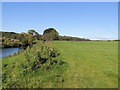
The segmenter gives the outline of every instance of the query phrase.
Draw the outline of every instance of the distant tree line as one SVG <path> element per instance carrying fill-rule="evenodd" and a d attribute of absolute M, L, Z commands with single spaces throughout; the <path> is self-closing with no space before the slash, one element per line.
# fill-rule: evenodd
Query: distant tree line
<path fill-rule="evenodd" d="M 56 29 L 52 28 L 47 28 L 49 29 L 44 30 L 43 35 L 41 35 L 37 32 L 34 30 L 28 30 L 28 32 L 26 33 L 22 32 L 24 33 L 7 32 L 0 32 L 2 33 L 2 37 L 4 37 L 8 38 L 21 40 L 25 39 L 25 37 L 26 35 L 28 39 L 28 35 L 30 37 L 31 35 L 32 39 L 33 39 L 33 38 L 37 40 L 58 40 L 73 41 L 88 41 L 89 39 L 75 37 L 67 36 L 60 36 Z"/>
<path fill-rule="evenodd" d="M 19 43 L 19 45 L 17 45 L 18 43 L 14 42 L 16 46 L 26 46 L 24 47 L 31 46 L 35 43 L 35 41 L 39 40 L 48 41 L 58 40 L 63 41 L 91 41 L 88 39 L 75 37 L 67 36 L 60 36 L 57 30 L 53 28 L 49 28 L 45 30 L 44 29 L 43 35 L 39 34 L 37 31 L 33 30 L 28 30 L 28 32 L 27 33 L 23 32 L 22 33 L 8 32 L 3 32 L 1 31 L 0 33 L 2 33 L 2 36 L 0 40 L 1 42 L 5 42 L 2 44 L 5 45 L 9 46 L 9 43 L 7 42 L 12 41 L 16 41 L 17 40 L 21 42 L 21 44 Z M 15 46 L 13 44 L 13 43 L 11 45 Z M 3 38 L 5 39 L 2 39 Z"/>
<path fill-rule="evenodd" d="M 89 39 L 81 38 L 68 36 L 59 36 L 59 40 L 68 41 L 91 41 Z"/>
<path fill-rule="evenodd" d="M 19 36 L 20 34 L 13 32 L 3 32 L 1 31 L 0 33 L 2 33 L 2 37 L 13 39 L 18 39 L 19 41 L 20 37 Z"/>

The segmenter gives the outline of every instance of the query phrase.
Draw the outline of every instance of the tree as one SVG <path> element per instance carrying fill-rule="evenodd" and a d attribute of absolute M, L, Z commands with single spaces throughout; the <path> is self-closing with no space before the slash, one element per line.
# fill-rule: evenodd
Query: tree
<path fill-rule="evenodd" d="M 49 28 L 45 30 L 44 29 L 43 36 L 43 40 L 58 40 L 59 33 L 53 28 Z"/>
<path fill-rule="evenodd" d="M 39 33 L 34 30 L 28 30 L 28 34 L 37 35 L 39 35 Z"/>
<path fill-rule="evenodd" d="M 32 34 L 28 34 L 24 33 L 25 34 L 21 34 L 21 37 L 23 37 L 21 40 L 23 46 L 27 47 L 28 46 L 32 46 L 34 40 L 35 40 Z"/>
<path fill-rule="evenodd" d="M 28 30 L 28 34 L 32 35 L 35 40 L 41 40 L 41 35 L 37 32 L 34 30 Z"/>

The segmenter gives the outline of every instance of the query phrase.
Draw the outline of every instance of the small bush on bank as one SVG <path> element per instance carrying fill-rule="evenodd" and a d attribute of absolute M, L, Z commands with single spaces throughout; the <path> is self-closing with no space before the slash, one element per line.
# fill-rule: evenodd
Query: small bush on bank
<path fill-rule="evenodd" d="M 54 66 L 55 64 L 59 65 L 63 63 L 59 58 L 60 53 L 53 47 L 52 48 L 51 43 L 46 41 L 47 42 L 43 42 L 39 43 L 39 47 L 36 48 L 36 50 L 34 45 L 32 48 L 28 47 L 25 52 L 24 54 L 26 59 L 27 63 L 28 64 L 30 69 L 34 70 L 38 68 L 43 69 L 41 70 L 46 70 L 51 68 L 53 64 Z"/>

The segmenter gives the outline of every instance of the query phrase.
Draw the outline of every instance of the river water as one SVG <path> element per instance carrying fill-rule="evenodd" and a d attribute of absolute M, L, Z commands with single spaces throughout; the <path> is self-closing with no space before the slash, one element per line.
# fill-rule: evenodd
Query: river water
<path fill-rule="evenodd" d="M 19 52 L 20 49 L 18 48 L 2 48 L 4 49 L 0 49 L 0 59 L 2 57 L 6 57 L 10 55 L 14 55 L 14 54 Z"/>

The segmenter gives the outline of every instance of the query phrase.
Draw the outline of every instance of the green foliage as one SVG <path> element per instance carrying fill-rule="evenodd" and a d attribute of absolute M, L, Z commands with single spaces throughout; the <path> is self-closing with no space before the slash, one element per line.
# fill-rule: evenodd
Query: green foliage
<path fill-rule="evenodd" d="M 67 66 L 68 65 L 60 60 L 63 60 L 59 57 L 61 57 L 58 53 L 56 49 L 48 42 L 43 42 L 39 41 L 39 42 L 31 47 L 28 46 L 24 51 L 10 57 L 2 58 L 4 59 L 3 61 L 2 70 L 3 68 L 2 77 L 3 75 L 2 82 L 3 88 L 41 88 L 45 86 L 48 87 L 53 87 L 51 86 L 58 87 L 62 87 L 61 83 L 63 83 L 65 79 L 64 78 L 62 74 L 66 70 Z M 50 57 L 51 57 L 51 61 L 53 63 L 50 63 L 50 60 L 47 59 Z M 51 53 L 47 54 L 48 50 Z M 62 63 L 58 63 L 55 61 L 58 61 Z M 42 50 L 44 51 L 41 51 Z M 53 52 L 55 53 L 52 53 Z"/>
<path fill-rule="evenodd" d="M 30 48 L 28 47 L 24 54 L 27 62 L 30 67 L 31 65 L 31 63 L 30 58 L 31 58 L 29 54 L 30 50 Z"/>
<path fill-rule="evenodd" d="M 69 36 L 59 36 L 59 40 L 62 41 L 91 41 L 89 39 L 81 38 Z"/>
<path fill-rule="evenodd" d="M 1 47 L 5 48 L 10 47 L 17 47 L 15 46 L 19 47 L 22 46 L 23 47 L 32 46 L 33 43 L 37 40 L 41 40 L 42 38 L 40 34 L 39 36 L 39 33 L 34 30 L 29 30 L 28 33 L 23 33 L 25 32 L 21 33 L 7 32 L 1 32 L 2 34 L 2 38 L 0 38 L 0 41 L 3 43 Z"/>
<path fill-rule="evenodd" d="M 59 33 L 53 28 L 49 28 L 45 30 L 44 29 L 43 36 L 43 40 L 58 40 Z"/>
<path fill-rule="evenodd" d="M 21 34 L 23 38 L 22 41 L 21 39 L 22 45 L 23 47 L 32 46 L 34 41 L 35 41 L 35 39 L 34 35 L 30 34 Z"/>
<path fill-rule="evenodd" d="M 34 30 L 28 30 L 28 34 L 37 35 L 39 35 L 39 33 Z"/>
<path fill-rule="evenodd" d="M 2 33 L 2 37 L 10 38 L 13 39 L 19 39 L 18 35 L 20 34 L 13 32 L 1 32 L 0 33 Z"/>
<path fill-rule="evenodd" d="M 43 33 L 44 36 L 46 33 L 53 33 L 57 35 L 60 34 L 53 28 L 50 28 L 46 29 Z"/>
<path fill-rule="evenodd" d="M 33 49 L 28 47 L 26 51 L 25 52 L 25 57 L 27 61 L 30 66 L 31 69 L 34 70 L 38 68 L 42 68 L 43 70 L 47 70 L 48 69 L 54 64 L 61 64 L 62 62 L 62 61 L 58 59 L 59 55 L 59 53 L 55 48 L 51 46 L 50 42 L 42 42 L 38 45 L 40 45 L 38 49 L 34 52 L 34 50 L 31 50 Z M 29 56 L 32 54 L 30 53 L 34 53 L 33 56 Z M 33 46 L 34 47 L 37 45 Z"/>
<path fill-rule="evenodd" d="M 21 46 L 21 42 L 11 41 L 13 42 L 7 41 L 3 41 L 5 42 L 2 42 L 0 47 L 3 48 L 7 48 L 16 47 L 16 48 Z"/>
<path fill-rule="evenodd" d="M 28 40 L 27 39 L 23 39 L 22 42 L 22 46 L 29 46 L 30 45 Z"/>
<path fill-rule="evenodd" d="M 22 46 L 24 47 L 31 46 L 34 44 L 32 43 L 38 40 L 50 41 L 54 40 L 67 41 L 91 41 L 88 39 L 75 37 L 67 36 L 59 36 L 59 33 L 53 28 L 49 28 L 45 30 L 44 29 L 43 35 L 41 35 L 37 32 L 34 30 L 28 30 L 28 32 L 26 33 L 23 32 L 23 33 L 6 32 L 1 32 L 0 33 L 2 33 L 2 38 L 0 38 L 0 41 L 3 42 L 2 46 L 0 46 L 4 48 L 7 47 L 14 47 L 18 46 L 16 47 Z M 10 44 L 12 43 L 11 42 L 16 42 L 14 43 Z M 10 42 L 9 44 L 6 43 Z M 19 43 L 20 41 L 21 43 L 21 44 Z M 16 44 L 17 42 L 17 46 Z"/>

